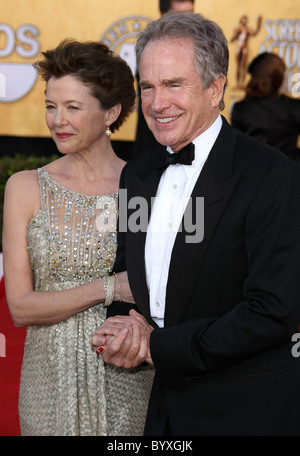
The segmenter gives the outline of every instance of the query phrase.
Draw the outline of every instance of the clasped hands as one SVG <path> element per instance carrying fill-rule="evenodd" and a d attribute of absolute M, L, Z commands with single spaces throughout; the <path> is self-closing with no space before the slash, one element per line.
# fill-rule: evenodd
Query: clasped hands
<path fill-rule="evenodd" d="M 96 352 L 100 354 L 105 362 L 120 367 L 129 368 L 138 366 L 144 362 L 153 365 L 150 350 L 150 335 L 154 328 L 150 325 L 142 315 L 132 309 L 128 316 L 121 316 L 109 317 L 96 331 L 92 337 L 92 346 L 97 347 Z"/>

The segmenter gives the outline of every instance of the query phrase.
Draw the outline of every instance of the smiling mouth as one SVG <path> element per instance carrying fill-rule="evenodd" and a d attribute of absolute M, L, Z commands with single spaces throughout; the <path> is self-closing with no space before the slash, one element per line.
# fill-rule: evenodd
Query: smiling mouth
<path fill-rule="evenodd" d="M 179 118 L 181 116 L 176 116 L 172 117 L 158 118 L 158 117 L 154 119 L 159 123 L 162 123 L 163 124 L 171 122 Z"/>

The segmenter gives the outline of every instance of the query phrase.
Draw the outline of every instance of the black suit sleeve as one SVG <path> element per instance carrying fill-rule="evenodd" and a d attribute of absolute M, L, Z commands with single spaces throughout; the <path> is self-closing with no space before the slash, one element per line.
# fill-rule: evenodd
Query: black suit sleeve
<path fill-rule="evenodd" d="M 119 203 L 117 229 L 117 248 L 116 257 L 113 269 L 114 273 L 122 272 L 127 270 L 126 265 L 126 231 L 120 229 L 120 224 L 125 226 L 128 220 L 122 220 L 126 213 L 127 212 L 122 210 L 125 209 L 119 206 L 122 204 L 127 204 L 124 197 L 120 197 L 120 192 L 124 191 L 124 175 L 126 171 L 126 164 L 121 174 L 119 188 Z M 119 315 L 128 315 L 131 308 L 137 311 L 139 311 L 136 305 L 135 305 L 121 301 L 114 301 L 107 309 L 107 317 Z"/>

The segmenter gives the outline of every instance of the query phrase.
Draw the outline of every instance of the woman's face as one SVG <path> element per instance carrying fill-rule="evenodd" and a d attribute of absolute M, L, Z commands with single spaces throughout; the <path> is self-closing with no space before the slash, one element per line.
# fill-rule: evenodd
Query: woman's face
<path fill-rule="evenodd" d="M 104 141 L 108 139 L 105 132 L 107 126 L 106 122 L 108 118 L 108 111 L 101 109 L 99 102 L 91 93 L 90 88 L 85 84 L 71 75 L 67 75 L 60 78 L 51 77 L 47 83 L 46 94 L 46 122 L 52 137 L 56 144 L 59 151 L 64 154 L 71 154 L 95 150 L 99 150 Z"/>

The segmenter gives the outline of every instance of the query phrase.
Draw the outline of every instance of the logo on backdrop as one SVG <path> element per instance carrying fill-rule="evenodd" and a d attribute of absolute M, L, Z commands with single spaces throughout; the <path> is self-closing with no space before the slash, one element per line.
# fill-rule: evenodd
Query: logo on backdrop
<path fill-rule="evenodd" d="M 37 74 L 31 63 L 4 62 L 0 60 L 0 102 L 14 102 L 24 97 L 33 87 L 37 78 Z M 37 27 L 33 25 L 27 24 L 20 25 L 16 31 L 8 24 L 0 23 L 0 39 L 4 34 L 4 47 L 0 48 L 0 59 L 10 57 L 14 52 L 23 59 L 31 59 L 39 53 L 40 45 L 36 37 L 40 34 Z"/>
<path fill-rule="evenodd" d="M 154 19 L 149 18 L 149 17 L 136 15 L 124 17 L 116 21 L 106 29 L 98 40 L 103 42 L 114 52 L 124 59 L 130 67 L 134 76 L 136 76 L 136 65 L 134 48 L 138 34 Z"/>
<path fill-rule="evenodd" d="M 266 33 L 264 40 L 260 45 L 259 53 L 266 52 L 272 52 L 277 54 L 284 60 L 286 67 L 286 90 L 292 93 L 293 96 L 298 97 L 300 96 L 300 87 L 299 83 L 300 75 L 300 19 L 289 19 L 280 18 L 276 19 L 267 19 L 264 24 Z"/>

